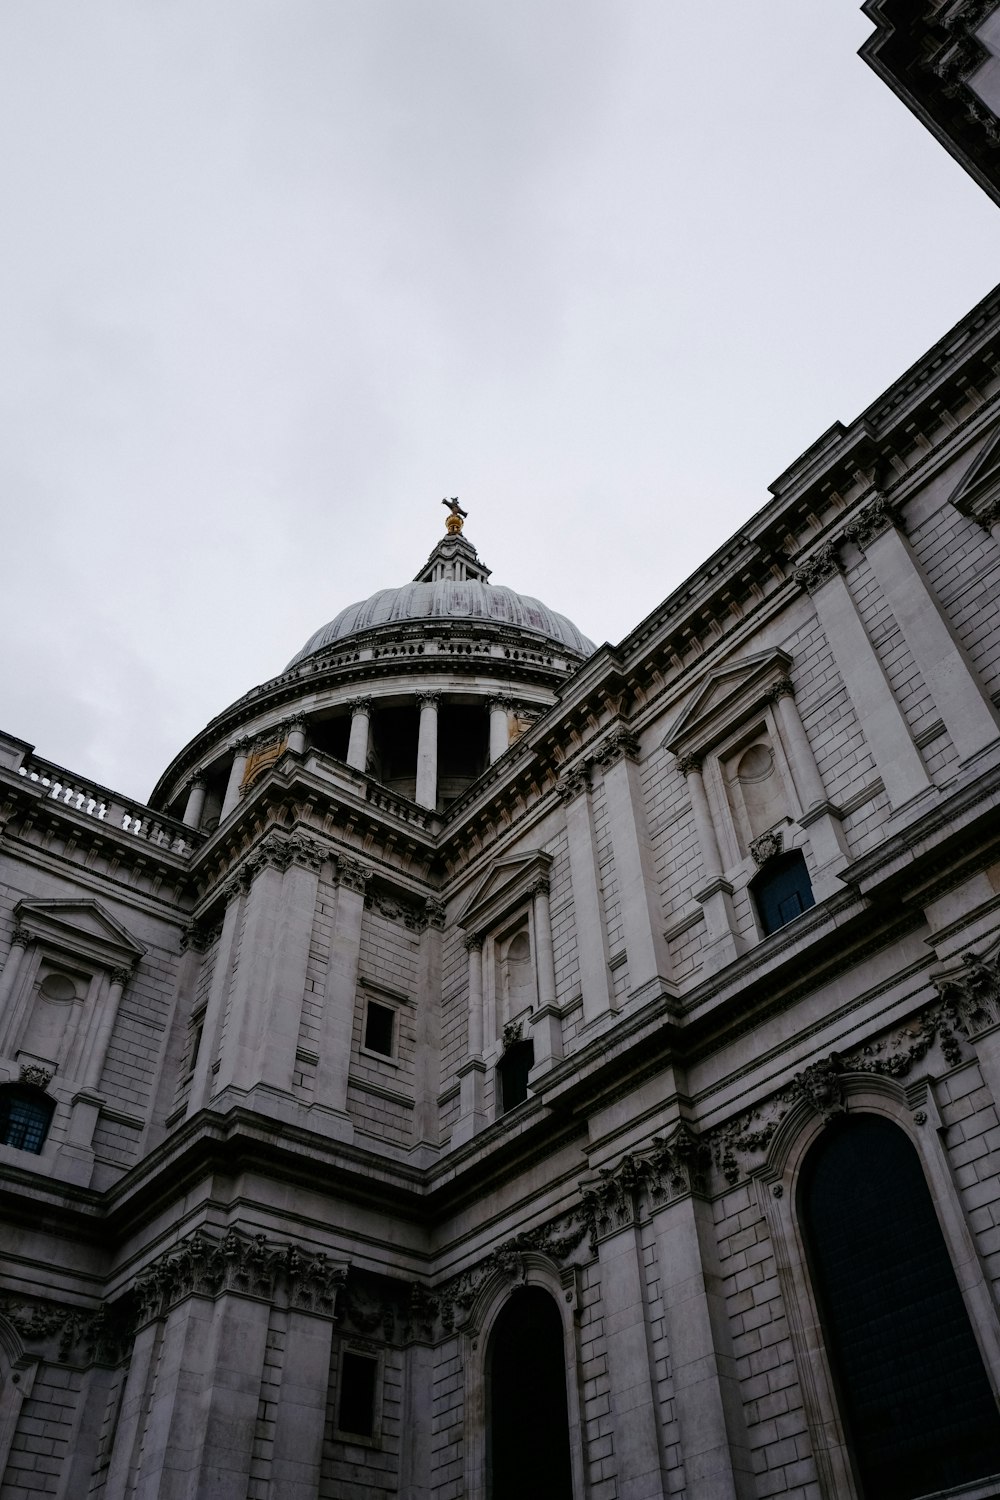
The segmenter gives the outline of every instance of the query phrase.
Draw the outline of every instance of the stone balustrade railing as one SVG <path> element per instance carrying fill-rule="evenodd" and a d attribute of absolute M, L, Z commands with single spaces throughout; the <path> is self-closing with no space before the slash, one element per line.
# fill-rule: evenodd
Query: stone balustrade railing
<path fill-rule="evenodd" d="M 108 789 L 86 781 L 53 764 L 31 757 L 17 769 L 20 776 L 44 789 L 46 798 L 145 842 L 181 855 L 191 854 L 204 840 L 205 835 L 195 832 L 178 821 L 154 811 L 147 806 L 124 799 Z"/>

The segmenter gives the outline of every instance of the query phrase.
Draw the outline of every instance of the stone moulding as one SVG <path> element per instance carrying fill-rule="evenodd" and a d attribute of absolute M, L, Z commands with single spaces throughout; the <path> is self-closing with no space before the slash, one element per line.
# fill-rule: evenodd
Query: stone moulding
<path fill-rule="evenodd" d="M 581 1182 L 582 1211 L 590 1236 L 591 1252 L 596 1255 L 600 1241 L 637 1221 L 643 1194 L 650 1208 L 657 1208 L 689 1194 L 707 1192 L 711 1154 L 709 1148 L 689 1125 L 682 1123 L 667 1137 L 655 1137 L 649 1147 L 627 1155 L 613 1168 L 600 1169 L 596 1183 Z"/>
<path fill-rule="evenodd" d="M 191 1295 L 214 1298 L 229 1292 L 269 1301 L 284 1300 L 288 1306 L 331 1318 L 336 1314 L 337 1296 L 347 1276 L 347 1264 L 333 1261 L 322 1252 L 308 1252 L 293 1244 L 274 1245 L 261 1233 L 251 1235 L 232 1227 L 224 1236 L 214 1237 L 198 1229 L 142 1271 L 133 1286 L 137 1326 L 167 1313 L 173 1305 Z"/>

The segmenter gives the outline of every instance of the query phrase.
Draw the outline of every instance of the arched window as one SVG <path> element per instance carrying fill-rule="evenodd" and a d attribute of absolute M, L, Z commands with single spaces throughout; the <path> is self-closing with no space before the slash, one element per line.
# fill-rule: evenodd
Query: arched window
<path fill-rule="evenodd" d="M 866 1500 L 908 1500 L 1000 1473 L 1000 1417 L 917 1153 L 903 1131 L 882 1116 L 860 1114 L 825 1132 L 806 1160 L 798 1203 L 825 1337 L 861 1491 Z"/>
<path fill-rule="evenodd" d="M 769 860 L 749 884 L 764 935 L 774 932 L 815 904 L 805 859 L 800 850 L 793 850 Z"/>
<path fill-rule="evenodd" d="M 550 1294 L 539 1286 L 528 1286 L 515 1291 L 500 1313 L 491 1332 L 487 1352 L 487 1463 L 489 1500 L 573 1500 L 562 1321 L 557 1306 Z"/>
<path fill-rule="evenodd" d="M 37 1154 L 41 1152 L 48 1132 L 54 1110 L 54 1101 L 41 1090 L 26 1084 L 0 1086 L 0 1143 Z"/>

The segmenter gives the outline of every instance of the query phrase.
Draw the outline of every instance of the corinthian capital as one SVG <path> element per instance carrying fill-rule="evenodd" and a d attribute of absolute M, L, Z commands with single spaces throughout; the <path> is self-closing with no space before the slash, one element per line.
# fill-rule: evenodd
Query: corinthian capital
<path fill-rule="evenodd" d="M 797 567 L 794 573 L 795 580 L 812 594 L 836 574 L 843 571 L 836 544 L 828 541 Z"/>

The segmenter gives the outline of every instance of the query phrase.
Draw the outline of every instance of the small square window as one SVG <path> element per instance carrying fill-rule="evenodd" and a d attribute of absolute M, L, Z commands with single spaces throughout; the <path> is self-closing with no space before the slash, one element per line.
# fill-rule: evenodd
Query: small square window
<path fill-rule="evenodd" d="M 378 1357 L 345 1350 L 342 1354 L 338 1403 L 337 1427 L 340 1434 L 364 1439 L 370 1442 L 375 1439 L 377 1426 Z"/>
<path fill-rule="evenodd" d="M 364 1038 L 364 1045 L 366 1049 L 388 1057 L 393 1056 L 394 1044 L 394 1031 L 395 1011 L 389 1007 L 370 1000 L 367 1007 Z"/>

